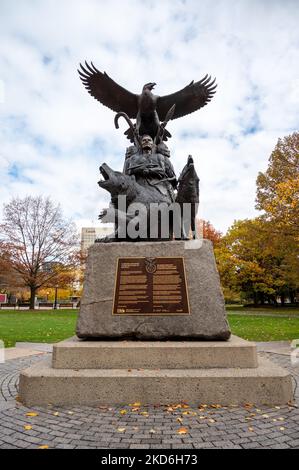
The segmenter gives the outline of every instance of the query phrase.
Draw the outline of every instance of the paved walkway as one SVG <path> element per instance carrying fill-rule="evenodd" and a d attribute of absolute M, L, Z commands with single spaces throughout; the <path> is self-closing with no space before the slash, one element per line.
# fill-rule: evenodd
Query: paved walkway
<path fill-rule="evenodd" d="M 7 360 L 4 364 L 0 364 L 0 448 L 38 448 L 43 445 L 52 448 L 157 448 L 184 448 L 299 448 L 299 407 L 299 391 L 296 384 L 299 380 L 299 364 L 292 365 L 288 354 L 280 354 L 279 347 L 275 349 L 275 344 L 259 344 L 260 353 L 289 370 L 293 376 L 295 389 L 295 401 L 292 405 L 276 407 L 257 407 L 252 404 L 247 404 L 241 407 L 220 407 L 216 405 L 198 407 L 179 404 L 164 406 L 144 406 L 137 404 L 127 404 L 121 407 L 55 407 L 50 404 L 46 407 L 26 408 L 16 400 L 19 371 L 40 360 L 41 356 L 49 353 L 38 350 L 38 354 Z M 28 349 L 34 352 L 35 345 L 23 345 L 23 349 Z M 265 352 L 274 348 L 275 352 Z"/>

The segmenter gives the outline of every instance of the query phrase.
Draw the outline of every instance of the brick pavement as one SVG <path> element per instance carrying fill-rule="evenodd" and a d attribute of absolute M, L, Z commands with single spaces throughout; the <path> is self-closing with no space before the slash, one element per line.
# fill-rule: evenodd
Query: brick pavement
<path fill-rule="evenodd" d="M 152 406 L 132 406 L 127 405 L 114 407 L 55 407 L 50 404 L 46 407 L 26 408 L 16 400 L 19 371 L 40 360 L 40 356 L 32 356 L 8 361 L 0 366 L 0 448 L 36 448 L 46 445 L 50 448 L 84 448 L 115 449 L 120 448 L 145 449 L 240 448 L 299 448 L 299 409 L 295 406 L 265 407 L 248 406 L 238 407 L 233 406 L 217 408 L 209 406 L 199 409 L 198 406 L 182 407 Z M 261 353 L 274 362 L 289 369 L 293 376 L 295 387 L 299 377 L 299 365 L 292 366 L 289 356 L 270 353 Z M 296 386 L 295 399 L 299 404 L 299 390 Z M 178 434 L 179 428 L 185 428 L 186 434 Z M 36 412 L 37 416 L 25 416 L 29 412 Z M 24 426 L 32 426 L 26 430 Z"/>

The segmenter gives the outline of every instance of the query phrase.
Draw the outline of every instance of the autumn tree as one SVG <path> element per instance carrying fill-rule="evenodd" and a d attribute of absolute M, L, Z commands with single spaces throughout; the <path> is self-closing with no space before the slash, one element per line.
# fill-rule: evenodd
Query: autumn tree
<path fill-rule="evenodd" d="M 270 157 L 268 167 L 264 173 L 260 172 L 257 178 L 257 187 L 256 208 L 260 210 L 264 211 L 266 218 L 274 223 L 276 230 L 283 230 L 286 234 L 290 234 L 299 237 L 299 133 L 296 132 L 279 140 Z"/>
<path fill-rule="evenodd" d="M 216 258 L 223 286 L 229 288 L 234 292 L 241 292 L 249 300 L 253 300 L 255 304 L 274 303 L 279 295 L 283 305 L 286 295 L 293 301 L 298 287 L 299 257 L 294 256 L 296 249 L 295 243 L 291 244 L 282 237 L 281 232 L 273 230 L 273 224 L 263 216 L 253 219 L 236 221 L 221 240 L 215 249 Z"/>
<path fill-rule="evenodd" d="M 211 241 L 214 247 L 218 244 L 220 240 L 222 235 L 221 232 L 217 231 L 212 224 L 208 221 L 201 219 L 196 219 L 196 227 L 198 235 L 203 238 Z"/>
<path fill-rule="evenodd" d="M 22 279 L 18 273 L 14 269 L 8 252 L 5 247 L 4 243 L 0 243 L 0 293 L 6 293 L 9 295 L 14 291 L 20 288 L 24 287 L 24 283 Z"/>
<path fill-rule="evenodd" d="M 271 237 L 272 243 L 276 245 L 277 253 L 283 261 L 282 266 L 286 282 L 288 286 L 288 294 L 292 301 L 293 301 L 299 288 L 299 252 L 298 248 L 299 244 L 299 133 L 296 132 L 279 140 L 270 156 L 267 170 L 263 173 L 259 173 L 257 180 L 257 188 L 256 207 L 264 212 L 264 218 L 271 223 Z M 284 293 L 281 294 L 283 299 Z"/>
<path fill-rule="evenodd" d="M 52 284 L 74 269 L 74 261 L 78 246 L 78 236 L 74 224 L 63 217 L 60 206 L 55 204 L 48 198 L 27 196 L 23 199 L 17 197 L 12 199 L 8 204 L 4 204 L 3 215 L 3 221 L 0 225 L 0 231 L 1 243 L 9 257 L 13 270 L 18 274 L 30 291 L 30 308 L 34 309 L 37 290 L 43 286 Z"/>

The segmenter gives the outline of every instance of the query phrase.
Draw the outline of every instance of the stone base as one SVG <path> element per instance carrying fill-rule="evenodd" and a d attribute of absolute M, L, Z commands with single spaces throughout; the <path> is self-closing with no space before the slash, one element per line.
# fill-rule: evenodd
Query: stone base
<path fill-rule="evenodd" d="M 232 335 L 229 341 L 207 341 L 203 342 L 195 341 L 119 341 L 83 341 L 75 337 L 58 343 L 53 346 L 53 355 L 52 366 L 56 369 L 170 369 L 228 368 L 257 368 L 257 355 L 255 343 L 247 341 Z"/>
<path fill-rule="evenodd" d="M 250 402 L 257 404 L 285 404 L 292 399 L 292 386 L 291 375 L 283 369 L 264 359 L 260 359 L 257 367 L 255 345 L 235 337 L 227 343 L 193 342 L 162 343 L 116 342 L 81 342 L 73 339 L 55 345 L 52 365 L 50 360 L 43 361 L 23 371 L 20 376 L 19 396 L 22 402 L 27 406 L 52 404 L 57 405 L 73 405 L 128 404 L 138 401 L 144 404 L 161 404 L 185 402 L 192 404 L 204 403 L 209 404 L 218 403 L 222 405 L 239 404 Z"/>
<path fill-rule="evenodd" d="M 89 248 L 81 304 L 76 331 L 77 336 L 81 338 L 114 339 L 122 338 L 144 340 L 187 339 L 226 340 L 230 338 L 230 331 L 226 316 L 224 298 L 222 293 L 212 245 L 209 240 L 204 240 L 196 249 L 187 249 L 195 246 L 190 242 L 179 241 L 163 242 L 142 242 L 96 243 Z M 153 258 L 166 257 L 179 257 L 184 259 L 186 274 L 186 282 L 190 308 L 190 315 L 179 315 L 131 314 L 112 315 L 117 260 L 122 257 L 128 258 L 141 257 L 149 257 Z"/>

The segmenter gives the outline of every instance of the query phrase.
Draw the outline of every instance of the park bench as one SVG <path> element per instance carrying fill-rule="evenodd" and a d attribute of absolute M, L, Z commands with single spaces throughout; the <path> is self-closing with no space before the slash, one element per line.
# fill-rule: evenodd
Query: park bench
<path fill-rule="evenodd" d="M 52 310 L 53 306 L 53 303 L 51 302 L 39 302 L 39 308 L 51 308 Z"/>
<path fill-rule="evenodd" d="M 74 308 L 74 304 L 72 303 L 60 303 L 59 306 L 60 309 L 67 308 Z"/>

